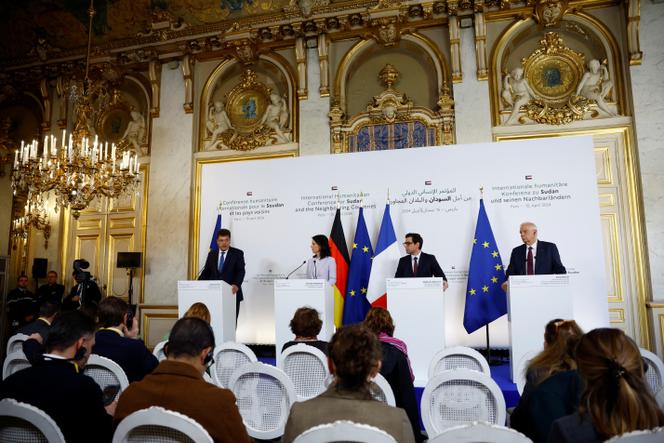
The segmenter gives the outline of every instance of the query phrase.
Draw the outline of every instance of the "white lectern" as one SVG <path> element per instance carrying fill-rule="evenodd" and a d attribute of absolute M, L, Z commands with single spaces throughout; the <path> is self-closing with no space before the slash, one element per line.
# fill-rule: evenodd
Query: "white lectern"
<path fill-rule="evenodd" d="M 334 300 L 332 288 L 326 280 L 318 279 L 281 279 L 274 281 L 275 323 L 275 339 L 277 362 L 281 361 L 281 350 L 284 344 L 294 338 L 289 326 L 295 312 L 298 308 L 307 306 L 317 310 L 323 322 L 321 331 L 318 337 L 320 340 L 329 341 L 334 333 Z"/>
<path fill-rule="evenodd" d="M 191 281 L 178 281 L 178 314 L 181 319 L 191 305 L 197 302 L 204 303 L 209 309 L 211 316 L 211 323 L 215 336 L 215 341 L 217 345 L 230 341 L 235 342 L 236 317 L 235 319 L 236 305 L 236 295 L 232 293 L 230 285 L 224 281 L 218 280 L 193 280 Z"/>
<path fill-rule="evenodd" d="M 520 362 L 524 355 L 531 351 L 540 351 L 543 347 L 543 335 L 546 324 L 551 320 L 556 318 L 565 319 L 574 319 L 572 291 L 569 286 L 569 275 L 563 274 L 547 275 L 513 276 L 509 277 L 508 302 L 508 313 L 510 344 L 510 366 L 513 381 L 517 380 L 516 372 Z"/>
<path fill-rule="evenodd" d="M 445 347 L 445 313 L 443 285 L 442 278 L 395 278 L 386 280 L 388 308 L 395 324 L 396 329 L 395 336 L 404 341 L 408 347 L 408 354 L 414 373 L 416 386 L 425 386 L 428 379 L 428 366 L 434 354 Z"/>

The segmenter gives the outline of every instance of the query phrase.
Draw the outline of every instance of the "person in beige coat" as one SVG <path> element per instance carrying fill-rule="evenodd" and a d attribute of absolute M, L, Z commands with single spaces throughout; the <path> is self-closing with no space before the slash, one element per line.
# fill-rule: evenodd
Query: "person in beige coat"
<path fill-rule="evenodd" d="M 302 433 L 315 426 L 340 420 L 347 420 L 376 427 L 385 431 L 401 443 L 414 443 L 413 431 L 405 411 L 373 399 L 369 390 L 369 380 L 379 372 L 381 364 L 381 346 L 375 334 L 360 324 L 339 328 L 328 345 L 328 364 L 334 380 L 330 387 L 320 395 L 307 401 L 295 403 L 291 409 L 282 442 L 289 443 Z"/>

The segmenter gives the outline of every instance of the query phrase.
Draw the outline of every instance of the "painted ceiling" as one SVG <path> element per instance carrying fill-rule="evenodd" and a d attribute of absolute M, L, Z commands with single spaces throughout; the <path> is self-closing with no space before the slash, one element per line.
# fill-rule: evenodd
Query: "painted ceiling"
<path fill-rule="evenodd" d="M 94 46 L 135 37 L 138 33 L 146 31 L 149 27 L 153 13 L 167 11 L 176 18 L 181 19 L 189 26 L 195 26 L 219 22 L 224 20 L 276 12 L 282 10 L 290 0 L 95 0 L 94 5 L 96 12 L 93 24 Z M 65 50 L 83 47 L 87 44 L 87 32 L 89 0 L 0 0 L 0 37 L 3 43 L 0 47 L 0 60 L 19 59 L 30 55 L 37 42 L 42 38 L 51 48 Z"/>

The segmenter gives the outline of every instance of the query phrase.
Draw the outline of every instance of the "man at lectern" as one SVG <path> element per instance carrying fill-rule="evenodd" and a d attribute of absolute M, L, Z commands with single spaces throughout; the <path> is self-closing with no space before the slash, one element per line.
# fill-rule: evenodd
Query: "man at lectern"
<path fill-rule="evenodd" d="M 243 295 L 241 287 L 245 274 L 245 264 L 243 251 L 230 246 L 231 238 L 231 232 L 227 229 L 222 228 L 218 231 L 216 242 L 218 247 L 218 251 L 212 250 L 209 253 L 204 268 L 199 277 L 199 280 L 222 280 L 231 285 L 232 293 L 236 295 L 236 321 L 239 314 L 240 303 L 243 299 Z"/>
<path fill-rule="evenodd" d="M 433 254 L 428 254 L 421 251 L 423 240 L 420 234 L 414 233 L 408 233 L 405 237 L 404 246 L 408 255 L 402 257 L 399 261 L 397 269 L 395 274 L 395 278 L 425 277 L 443 277 L 443 290 L 448 289 L 448 283 L 445 274 Z"/>
<path fill-rule="evenodd" d="M 520 225 L 520 234 L 523 244 L 513 249 L 511 255 L 509 265 L 506 271 L 506 279 L 511 275 L 562 274 L 566 274 L 566 269 L 562 264 L 557 246 L 554 243 L 537 240 L 537 228 L 535 224 L 531 222 L 525 222 Z M 503 284 L 503 289 L 507 289 L 507 280 Z"/>

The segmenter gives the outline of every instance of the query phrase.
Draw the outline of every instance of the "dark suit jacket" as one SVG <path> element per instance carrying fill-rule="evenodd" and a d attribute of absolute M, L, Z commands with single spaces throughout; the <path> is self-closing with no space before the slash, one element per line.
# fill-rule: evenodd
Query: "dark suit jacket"
<path fill-rule="evenodd" d="M 91 304 L 98 305 L 101 299 L 101 293 L 97 284 L 92 280 L 87 282 L 78 284 L 71 288 L 70 292 L 63 300 L 62 305 L 62 309 L 78 309 L 81 304 Z M 85 285 L 85 292 L 83 298 L 78 301 L 72 301 L 72 298 L 78 295 L 82 284 Z"/>
<path fill-rule="evenodd" d="M 546 443 L 552 423 L 559 418 L 576 412 L 582 390 L 582 383 L 577 371 L 564 371 L 547 378 L 538 385 L 534 384 L 529 377 L 520 400 L 510 418 L 511 427 L 523 433 L 536 443 Z"/>
<path fill-rule="evenodd" d="M 155 371 L 139 382 L 133 383 L 121 394 L 114 418 L 116 425 L 131 413 L 152 406 L 158 406 L 184 414 L 193 419 L 206 429 L 215 442 L 241 443 L 251 441 L 244 426 L 236 404 L 236 399 L 230 390 L 220 388 L 205 381 L 192 365 L 182 362 L 167 360 L 161 362 Z"/>
<path fill-rule="evenodd" d="M 368 424 L 383 430 L 392 436 L 398 443 L 413 443 L 414 439 L 410 423 L 404 411 L 373 399 L 368 392 L 358 391 L 338 391 L 333 383 L 325 392 L 314 398 L 303 402 L 297 402 L 292 405 L 289 417 L 285 427 L 285 432 L 282 438 L 282 443 L 290 443 L 300 434 L 311 427 L 340 420 L 350 420 L 356 423 Z"/>
<path fill-rule="evenodd" d="M 48 301 L 57 304 L 61 304 L 64 294 L 65 286 L 60 284 L 56 283 L 52 285 L 46 284 L 39 287 L 37 292 L 38 300 L 40 304 L 44 301 Z"/>
<path fill-rule="evenodd" d="M 24 326 L 17 331 L 17 333 L 21 333 L 29 336 L 35 333 L 39 333 L 43 340 L 45 342 L 50 330 L 50 325 L 45 320 L 40 317 L 36 320 Z"/>
<path fill-rule="evenodd" d="M 33 405 L 46 413 L 56 422 L 63 434 L 67 443 L 110 442 L 112 437 L 112 418 L 105 411 L 102 398 L 102 391 L 92 378 L 77 372 L 75 364 L 64 360 L 45 360 L 36 365 L 13 374 L 0 384 L 0 398 L 10 398 Z"/>
<path fill-rule="evenodd" d="M 438 263 L 434 255 L 421 252 L 418 264 L 418 270 L 417 275 L 413 275 L 412 260 L 410 254 L 400 258 L 397 269 L 395 274 L 395 278 L 414 277 L 441 277 L 446 281 L 447 281 L 446 277 L 442 269 Z"/>
<path fill-rule="evenodd" d="M 158 366 L 159 362 L 157 358 L 147 349 L 142 340 L 134 339 L 121 336 L 116 332 L 112 330 L 98 330 L 96 334 L 95 344 L 92 349 L 92 353 L 108 358 L 112 360 L 122 367 L 130 383 L 136 381 L 142 380 L 144 376 L 150 373 Z"/>
<path fill-rule="evenodd" d="M 606 440 L 600 437 L 595 430 L 589 415 L 585 414 L 582 418 L 577 411 L 576 413 L 560 418 L 553 423 L 548 439 L 548 443 L 599 443 Z"/>
<path fill-rule="evenodd" d="M 561 261 L 557 246 L 553 243 L 538 240 L 535 261 L 535 274 L 566 274 L 566 270 Z M 509 265 L 506 272 L 506 279 L 511 275 L 526 275 L 527 271 L 527 252 L 526 245 L 522 244 L 512 250 Z"/>
<path fill-rule="evenodd" d="M 9 320 L 12 325 L 20 327 L 32 321 L 29 317 L 36 318 L 38 310 L 37 298 L 30 290 L 21 290 L 17 287 L 8 293 L 7 298 L 7 307 Z"/>
<path fill-rule="evenodd" d="M 382 350 L 382 362 L 380 373 L 388 382 L 393 391 L 395 398 L 396 406 L 403 409 L 406 413 L 410 422 L 416 441 L 419 442 L 423 441 L 420 426 L 418 407 L 413 383 L 408 362 L 406 355 L 393 345 L 388 343 L 381 342 Z"/>
<path fill-rule="evenodd" d="M 238 302 L 243 300 L 243 295 L 241 286 L 245 275 L 245 264 L 243 251 L 236 248 L 230 247 L 225 257 L 223 269 L 220 274 L 217 269 L 218 255 L 218 251 L 209 251 L 204 268 L 198 280 L 222 280 L 229 284 L 238 286 L 237 299 Z"/>
<path fill-rule="evenodd" d="M 285 343 L 282 348 L 281 352 L 283 353 L 286 349 L 292 346 L 299 344 L 303 344 L 314 347 L 320 350 L 326 355 L 328 355 L 328 342 L 320 340 L 312 341 L 298 341 L 294 340 Z"/>

